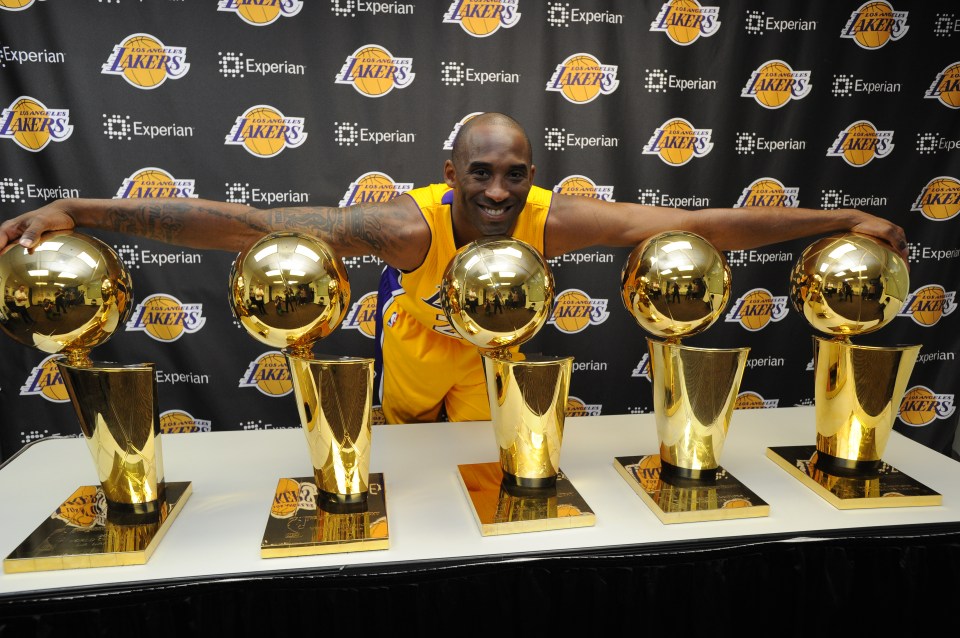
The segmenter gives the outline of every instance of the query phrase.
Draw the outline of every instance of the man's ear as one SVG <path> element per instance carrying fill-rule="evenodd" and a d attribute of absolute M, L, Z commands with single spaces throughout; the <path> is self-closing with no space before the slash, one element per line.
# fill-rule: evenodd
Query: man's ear
<path fill-rule="evenodd" d="M 529 181 L 533 184 L 534 180 L 536 170 L 536 166 L 532 164 L 531 164 L 529 172 Z"/>
<path fill-rule="evenodd" d="M 452 161 L 448 159 L 449 160 L 445 160 L 443 171 L 445 184 L 452 188 L 456 187 L 456 170 Z"/>

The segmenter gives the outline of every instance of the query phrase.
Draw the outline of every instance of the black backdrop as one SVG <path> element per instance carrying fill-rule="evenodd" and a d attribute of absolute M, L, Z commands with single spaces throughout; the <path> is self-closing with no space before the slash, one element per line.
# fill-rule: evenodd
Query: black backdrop
<path fill-rule="evenodd" d="M 914 439 L 948 454 L 956 430 L 958 262 L 960 258 L 960 10 L 954 2 L 796 2 L 749 0 L 722 2 L 455 0 L 443 1 L 277 0 L 0 0 L 0 213 L 5 219 L 62 196 L 111 198 L 144 193 L 244 202 L 258 207 L 346 203 L 440 180 L 450 138 L 460 123 L 477 111 L 507 111 L 525 125 L 533 143 L 539 186 L 610 199 L 695 209 L 761 202 L 816 208 L 860 207 L 902 224 L 910 237 L 911 296 L 900 315 L 883 330 L 854 340 L 863 344 L 923 343 L 895 428 Z M 136 300 L 185 310 L 191 321 L 164 333 L 149 325 L 131 323 L 93 353 L 95 360 L 156 363 L 163 425 L 167 432 L 299 427 L 289 383 L 256 382 L 273 354 L 239 328 L 226 301 L 228 276 L 235 254 L 181 248 L 111 232 L 98 232 L 131 269 Z M 619 278 L 628 250 L 585 250 L 551 262 L 557 284 L 557 308 L 590 307 L 589 317 L 546 325 L 526 350 L 575 356 L 569 408 L 572 414 L 644 413 L 653 410 L 644 334 L 619 301 Z M 726 254 L 734 276 L 728 311 L 710 330 L 684 343 L 707 347 L 751 346 L 738 407 L 761 408 L 812 404 L 812 328 L 786 304 L 789 270 L 809 240 Z M 3 338 L 0 372 L 0 460 L 39 437 L 80 433 L 72 408 L 47 355 Z M 374 346 L 369 312 L 381 266 L 372 259 L 347 259 L 354 306 L 348 321 L 314 349 L 322 353 L 370 355 Z M 50 128 L 19 133 L 16 124 L 28 112 Z M 697 139 L 694 149 L 665 148 L 675 139 Z M 279 127 L 237 128 L 243 118 L 256 122 Z M 35 303 L 53 291 L 33 289 Z"/>

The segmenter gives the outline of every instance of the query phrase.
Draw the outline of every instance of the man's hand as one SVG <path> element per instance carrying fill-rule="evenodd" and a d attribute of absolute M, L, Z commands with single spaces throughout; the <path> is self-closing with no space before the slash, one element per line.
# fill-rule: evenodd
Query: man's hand
<path fill-rule="evenodd" d="M 850 228 L 851 232 L 868 235 L 886 243 L 892 249 L 903 257 L 904 261 L 908 261 L 908 246 L 904 230 L 899 226 L 882 218 L 867 214 L 865 219 Z"/>
<path fill-rule="evenodd" d="M 62 201 L 58 200 L 33 211 L 28 212 L 3 222 L 0 226 L 0 249 L 16 241 L 26 248 L 31 250 L 37 246 L 44 235 L 56 231 L 73 230 L 76 225 L 74 219 L 67 211 L 67 207 Z"/>

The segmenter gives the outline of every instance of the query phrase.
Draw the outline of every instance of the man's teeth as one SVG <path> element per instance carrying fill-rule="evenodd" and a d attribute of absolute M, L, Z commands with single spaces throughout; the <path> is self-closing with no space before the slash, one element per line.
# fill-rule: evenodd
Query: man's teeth
<path fill-rule="evenodd" d="M 481 207 L 485 214 L 489 216 L 496 217 L 501 216 L 505 214 L 505 209 L 494 209 L 483 207 Z"/>

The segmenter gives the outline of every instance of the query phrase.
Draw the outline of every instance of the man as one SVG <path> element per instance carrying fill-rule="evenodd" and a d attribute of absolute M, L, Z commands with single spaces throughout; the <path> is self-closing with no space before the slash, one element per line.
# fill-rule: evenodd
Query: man
<path fill-rule="evenodd" d="M 59 200 L 0 224 L 0 247 L 15 240 L 33 249 L 44 232 L 84 226 L 140 235 L 189 247 L 240 251 L 271 231 L 299 231 L 322 237 L 341 257 L 375 255 L 387 264 L 378 295 L 382 332 L 383 374 L 378 374 L 383 411 L 388 423 L 435 421 L 443 410 L 450 421 L 489 419 L 489 408 L 481 362 L 474 347 L 455 337 L 439 306 L 437 291 L 444 270 L 458 248 L 484 236 L 511 235 L 532 245 L 548 258 L 593 246 L 633 247 L 654 234 L 672 229 L 694 232 L 708 239 L 719 250 L 746 249 L 823 233 L 853 231 L 877 237 L 905 255 L 906 239 L 901 227 L 858 210 L 823 211 L 777 207 L 767 208 L 711 209 L 691 211 L 557 194 L 533 185 L 535 172 L 530 141 L 517 121 L 500 113 L 484 113 L 466 121 L 457 135 L 452 153 L 443 166 L 444 183 L 416 189 L 387 202 L 346 207 L 307 207 L 260 210 L 243 205 L 192 199 Z"/>

